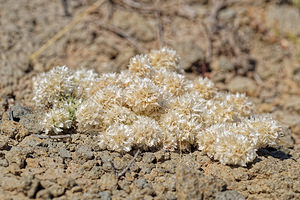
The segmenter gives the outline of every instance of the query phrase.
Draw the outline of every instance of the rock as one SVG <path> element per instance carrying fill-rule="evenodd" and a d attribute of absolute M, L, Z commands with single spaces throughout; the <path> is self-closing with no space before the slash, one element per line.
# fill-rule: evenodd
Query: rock
<path fill-rule="evenodd" d="M 23 181 L 18 179 L 17 177 L 2 177 L 0 183 L 1 187 L 5 190 L 10 191 L 18 191 L 23 190 L 21 189 L 25 186 Z"/>
<path fill-rule="evenodd" d="M 99 194 L 99 198 L 100 196 L 101 200 L 111 200 L 111 193 L 108 191 L 100 191 Z"/>
<path fill-rule="evenodd" d="M 217 193 L 216 196 L 215 200 L 245 200 L 245 198 L 239 193 L 235 191 L 231 190 L 232 191 L 226 191 Z"/>
<path fill-rule="evenodd" d="M 249 177 L 247 173 L 247 172 L 248 171 L 243 168 L 234 168 L 232 171 L 232 178 L 233 176 L 234 180 L 239 181 L 244 181 L 248 180 Z"/>
<path fill-rule="evenodd" d="M 158 151 L 154 153 L 154 155 L 156 159 L 157 162 L 163 162 L 170 159 L 170 154 L 169 152 L 165 152 L 161 150 L 162 151 Z"/>
<path fill-rule="evenodd" d="M 258 75 L 262 80 L 266 80 L 271 77 L 276 75 L 280 70 L 281 66 L 277 64 L 273 64 L 273 66 L 268 68 L 267 68 L 264 66 L 258 66 L 256 72 Z"/>
<path fill-rule="evenodd" d="M 121 10 L 117 12 L 114 15 L 112 22 L 114 25 L 119 27 L 124 30 L 130 35 L 143 42 L 148 42 L 154 40 L 156 35 L 155 34 L 155 30 L 154 23 L 151 23 L 151 19 L 146 19 L 142 16 L 135 12 L 132 12 Z"/>
<path fill-rule="evenodd" d="M 0 150 L 4 150 L 8 148 L 8 144 L 9 138 L 6 136 L 4 136 L 0 135 Z"/>
<path fill-rule="evenodd" d="M 235 10 L 231 8 L 226 8 L 228 9 L 221 10 L 219 14 L 219 19 L 226 22 L 227 21 L 234 21 L 232 20 L 236 17 L 236 13 L 237 14 Z"/>
<path fill-rule="evenodd" d="M 39 112 L 35 112 L 24 116 L 24 117 L 21 118 L 19 122 L 32 134 L 37 134 L 43 132 L 42 127 L 39 122 L 41 120 L 40 117 L 40 116 L 44 116 Z"/>
<path fill-rule="evenodd" d="M 29 137 L 25 137 L 20 143 L 20 146 L 27 147 L 34 147 L 38 146 L 42 144 L 43 140 L 37 137 L 33 136 L 27 136 Z"/>
<path fill-rule="evenodd" d="M 33 168 L 39 168 L 39 159 L 33 158 L 26 158 L 25 162 L 26 160 L 26 167 Z"/>
<path fill-rule="evenodd" d="M 51 187 L 54 183 L 53 180 L 49 180 L 45 179 L 43 180 L 41 180 L 40 183 L 41 187 L 47 189 Z"/>
<path fill-rule="evenodd" d="M 285 98 L 283 98 L 284 103 L 283 104 L 283 105 L 286 109 L 291 111 L 296 112 L 299 114 L 300 114 L 300 96 L 294 95 L 290 95 Z"/>
<path fill-rule="evenodd" d="M 199 190 L 201 194 L 204 198 L 205 199 L 209 199 L 215 197 L 216 193 L 225 190 L 227 186 L 225 182 L 221 179 L 216 177 L 208 176 L 204 176 L 206 177 L 202 177 L 199 181 L 201 183 L 200 186 Z"/>
<path fill-rule="evenodd" d="M 8 120 L 3 120 L 1 126 L 1 131 L 2 133 L 10 138 L 15 139 L 19 141 L 20 141 L 29 134 L 28 130 L 25 128 L 19 123 L 14 121 Z"/>
<path fill-rule="evenodd" d="M 300 119 L 299 115 L 290 113 L 286 111 L 275 111 L 273 114 L 274 117 L 281 122 L 287 125 L 292 126 L 293 126 L 300 123 Z"/>
<path fill-rule="evenodd" d="M 115 175 L 106 173 L 107 174 L 105 174 L 101 177 L 99 185 L 100 185 L 100 189 L 103 190 L 113 190 L 117 188 L 117 185 L 118 181 L 116 176 Z"/>
<path fill-rule="evenodd" d="M 130 193 L 131 189 L 130 187 L 131 183 L 131 181 L 125 180 L 119 180 L 118 185 L 119 187 L 125 191 L 125 192 Z"/>
<path fill-rule="evenodd" d="M 196 198 L 202 199 L 203 195 L 200 193 L 199 188 L 201 183 L 199 182 L 198 177 L 203 175 L 202 173 L 198 171 L 194 171 L 190 169 L 184 165 L 178 165 L 177 169 L 176 170 L 176 190 L 178 199 L 198 199 Z"/>
<path fill-rule="evenodd" d="M 228 88 L 231 92 L 235 93 L 237 92 L 241 93 L 245 93 L 250 96 L 255 96 L 258 92 L 256 84 L 252 79 L 245 77 L 238 76 L 234 78 L 228 83 Z"/>
<path fill-rule="evenodd" d="M 101 178 L 101 176 L 105 173 L 103 169 L 102 168 L 102 167 L 97 166 L 93 166 L 91 170 L 87 172 L 86 173 L 86 177 L 93 180 L 97 180 Z"/>
<path fill-rule="evenodd" d="M 20 119 L 27 115 L 32 113 L 31 109 L 30 109 L 26 107 L 21 106 L 18 104 L 13 105 L 10 109 L 10 111 L 12 116 L 12 120 L 18 122 L 20 121 Z"/>
<path fill-rule="evenodd" d="M 143 189 L 144 187 L 148 186 L 147 180 L 145 178 L 141 178 L 136 180 L 135 179 L 134 183 L 139 189 Z"/>
<path fill-rule="evenodd" d="M 191 6 L 187 5 L 183 5 L 177 10 L 179 11 L 177 11 L 180 16 L 183 16 L 189 19 L 193 19 L 197 17 L 198 15 L 197 9 L 196 11 L 195 8 Z"/>
<path fill-rule="evenodd" d="M 38 191 L 36 195 L 36 198 L 39 199 L 50 199 L 51 198 L 51 194 L 49 190 L 45 189 Z"/>
<path fill-rule="evenodd" d="M 112 161 L 112 158 L 109 151 L 99 151 L 101 152 L 97 152 L 96 158 L 97 160 L 101 160 L 103 162 L 108 162 Z"/>
<path fill-rule="evenodd" d="M 173 192 L 168 191 L 165 196 L 166 199 L 169 200 L 176 200 L 177 198 L 176 194 L 177 193 Z"/>
<path fill-rule="evenodd" d="M 36 134 L 42 131 L 41 127 L 38 122 L 40 121 L 40 116 L 44 116 L 42 115 L 42 111 L 38 110 L 35 111 L 29 108 L 30 107 L 25 107 L 18 104 L 17 104 L 11 107 L 11 113 L 13 120 L 14 121 L 18 122 L 24 126 L 30 133 Z"/>
<path fill-rule="evenodd" d="M 279 31 L 281 33 L 287 34 L 300 35 L 300 22 L 299 24 L 300 18 L 300 13 L 298 8 L 290 6 L 283 5 L 277 6 L 271 5 L 266 11 L 266 24 L 269 28 L 273 30 L 275 29 Z"/>
<path fill-rule="evenodd" d="M 9 165 L 13 164 L 13 163 L 17 165 L 20 169 L 24 167 L 25 165 L 25 161 L 26 157 L 32 152 L 30 150 L 18 147 L 12 147 L 12 149 L 8 152 L 5 155 L 5 157 L 9 163 Z"/>
<path fill-rule="evenodd" d="M 124 168 L 126 164 L 123 160 L 124 159 L 119 158 L 121 157 L 116 157 L 115 159 L 114 157 L 113 164 L 115 168 L 116 169 L 120 170 Z"/>
<path fill-rule="evenodd" d="M 59 151 L 60 158 L 61 157 L 64 159 L 72 158 L 72 156 L 71 154 L 68 150 L 67 151 L 65 147 L 61 147 Z"/>
<path fill-rule="evenodd" d="M 57 183 L 63 187 L 67 189 L 69 189 L 75 186 L 76 185 L 75 180 L 69 177 L 61 177 L 57 179 Z"/>
<path fill-rule="evenodd" d="M 54 168 L 48 168 L 45 172 L 45 173 L 37 175 L 36 174 L 36 178 L 40 179 L 42 181 L 48 180 L 50 181 L 54 181 L 58 178 L 63 176 L 63 171 L 65 171 L 61 168 L 52 169 Z M 41 183 L 42 185 L 42 182 Z"/>
<path fill-rule="evenodd" d="M 222 75 L 223 73 L 225 76 L 224 72 L 229 72 L 234 70 L 235 68 L 234 64 L 227 59 L 226 57 L 222 56 L 218 61 L 216 69 L 213 70 L 215 70 L 222 71 Z"/>
<path fill-rule="evenodd" d="M 153 163 L 154 162 L 156 158 L 155 159 L 154 153 L 150 152 L 145 152 L 143 155 L 143 162 L 148 163 Z"/>
<path fill-rule="evenodd" d="M 73 193 L 82 192 L 83 191 L 82 187 L 78 186 L 76 186 L 71 189 L 71 190 Z"/>
<path fill-rule="evenodd" d="M 300 66 L 299 66 L 295 68 L 293 72 L 293 76 L 295 81 L 298 82 L 300 82 Z"/>
<path fill-rule="evenodd" d="M 286 126 L 283 126 L 282 135 L 279 136 L 277 144 L 285 148 L 289 148 L 290 149 L 294 147 L 295 141 L 292 137 L 292 132 L 290 128 Z"/>
<path fill-rule="evenodd" d="M 9 166 L 9 164 L 7 160 L 8 159 L 1 159 L 0 157 L 0 165 L 1 167 L 5 167 Z"/>
<path fill-rule="evenodd" d="M 193 70 L 202 70 L 200 69 L 195 69 L 200 66 L 195 66 L 198 65 L 203 61 L 204 61 L 205 57 L 205 53 L 203 49 L 198 45 L 196 41 L 182 41 L 178 43 L 176 43 L 175 50 L 177 51 L 178 55 L 181 55 L 180 65 L 182 69 L 187 70 L 194 68 L 196 68 Z"/>
<path fill-rule="evenodd" d="M 217 192 L 220 192 L 225 190 L 227 185 L 224 181 L 216 177 L 212 176 L 206 176 L 198 170 L 194 170 L 194 169 L 189 167 L 184 164 L 179 164 L 176 170 L 176 189 L 177 195 L 179 199 L 209 199 L 214 198 Z"/>
<path fill-rule="evenodd" d="M 57 184 L 53 184 L 52 186 L 48 188 L 48 189 L 50 193 L 53 197 L 58 197 L 64 194 L 65 190 L 63 187 Z"/>
<path fill-rule="evenodd" d="M 128 197 L 128 193 L 124 192 L 126 191 L 118 190 L 116 190 L 112 192 L 112 199 L 126 199 Z"/>
<path fill-rule="evenodd" d="M 38 191 L 38 189 L 40 185 L 39 181 L 35 179 L 35 180 L 32 181 L 31 186 L 28 192 L 27 193 L 28 197 L 30 198 L 34 198 L 36 194 Z"/>
<path fill-rule="evenodd" d="M 76 152 L 75 155 L 75 159 L 77 159 L 81 160 L 85 162 L 94 158 L 93 152 L 91 151 L 89 147 L 85 146 L 79 146 L 79 147 Z"/>

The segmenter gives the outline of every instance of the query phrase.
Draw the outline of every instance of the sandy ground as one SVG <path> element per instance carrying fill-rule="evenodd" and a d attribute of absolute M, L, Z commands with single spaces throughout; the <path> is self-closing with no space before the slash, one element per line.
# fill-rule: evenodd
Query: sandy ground
<path fill-rule="evenodd" d="M 0 168 L 0 199 L 126 199 L 300 199 L 300 23 L 300 10 L 289 1 L 256 1 L 246 0 L 222 4 L 223 1 L 193 0 L 179 1 L 165 0 L 155 4 L 148 0 L 138 2 L 116 0 L 107 2 L 80 20 L 78 24 L 68 31 L 39 55 L 33 63 L 28 57 L 95 2 L 91 0 L 69 1 L 68 9 L 71 16 L 65 16 L 61 1 L 19 0 L 0 0 L 0 99 L 1 103 Z M 74 133 L 69 139 L 37 138 L 32 134 L 39 134 L 38 117 L 32 99 L 32 77 L 57 65 L 65 65 L 76 70 L 82 67 L 93 69 L 98 73 L 115 72 L 125 69 L 130 58 L 136 54 L 159 48 L 163 45 L 174 48 L 181 57 L 181 65 L 187 77 L 206 76 L 213 80 L 220 90 L 246 93 L 257 106 L 258 113 L 269 112 L 286 127 L 286 134 L 280 140 L 277 148 L 259 149 L 257 159 L 246 167 L 225 166 L 204 156 L 197 150 L 187 153 L 158 151 L 154 152 L 140 152 L 126 173 L 116 176 L 128 165 L 135 155 L 137 150 L 124 154 L 107 151 L 101 151 L 92 136 Z M 14 108 L 14 120 L 9 120 L 9 112 Z"/>

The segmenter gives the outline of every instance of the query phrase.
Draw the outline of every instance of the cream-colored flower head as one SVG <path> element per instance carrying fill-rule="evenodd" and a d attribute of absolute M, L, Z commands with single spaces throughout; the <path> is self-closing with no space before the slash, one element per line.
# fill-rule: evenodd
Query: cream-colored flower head
<path fill-rule="evenodd" d="M 255 108 L 252 102 L 249 101 L 245 94 L 236 93 L 236 94 L 225 93 L 221 93 L 219 92 L 215 97 L 214 99 L 217 101 L 223 102 L 227 104 L 227 105 L 231 105 L 234 109 L 235 112 L 238 117 L 248 117 L 251 115 L 255 114 Z"/>
<path fill-rule="evenodd" d="M 283 130 L 279 123 L 277 121 L 273 120 L 271 116 L 269 115 L 255 115 L 250 117 L 250 119 L 246 119 L 242 122 L 248 125 L 251 129 L 255 130 L 258 136 L 257 146 L 260 148 L 263 148 L 267 146 L 272 146 L 276 145 L 277 139 Z"/>
<path fill-rule="evenodd" d="M 103 131 L 104 127 L 103 120 L 103 108 L 101 105 L 94 101 L 84 101 L 79 107 L 76 112 L 76 116 L 77 130 L 80 132 L 86 132 L 84 133 L 98 132 Z"/>
<path fill-rule="evenodd" d="M 206 107 L 206 103 L 207 101 L 200 96 L 195 93 L 185 93 L 184 95 L 177 97 L 172 98 L 168 103 L 168 110 L 174 111 L 177 113 L 185 115 L 190 117 L 199 124 L 204 125 L 202 124 L 204 121 L 206 113 L 207 115 Z"/>
<path fill-rule="evenodd" d="M 165 149 L 170 150 L 180 149 L 181 150 L 189 150 L 191 146 L 195 143 L 195 137 L 200 130 L 201 132 L 204 112 L 201 107 L 203 106 L 204 101 L 201 97 L 195 96 L 191 94 L 186 94 L 179 97 L 172 98 L 169 103 L 167 112 L 161 115 L 160 122 L 163 131 L 164 137 L 164 141 L 163 145 Z"/>
<path fill-rule="evenodd" d="M 220 101 L 216 101 L 212 99 L 207 101 L 204 106 L 206 111 L 205 110 L 205 114 L 203 120 L 204 127 L 208 127 L 213 125 L 228 122 L 234 122 L 236 121 L 236 117 L 234 107 L 226 102 Z"/>
<path fill-rule="evenodd" d="M 144 55 L 138 55 L 130 59 L 130 61 L 128 67 L 130 73 L 135 74 L 142 78 L 148 77 L 152 76 L 151 75 L 154 71 L 153 67 L 151 65 L 148 57 Z"/>
<path fill-rule="evenodd" d="M 217 124 L 210 127 L 198 133 L 197 138 L 198 147 L 202 152 L 210 157 L 220 161 L 223 164 L 227 164 L 240 165 L 245 166 L 248 162 L 252 161 L 256 156 L 257 145 L 256 147 L 257 137 L 253 131 L 246 125 L 242 124 L 228 123 L 223 124 Z"/>
<path fill-rule="evenodd" d="M 156 70 L 154 76 L 152 76 L 151 80 L 153 80 L 153 82 L 164 90 L 166 94 L 168 93 L 172 95 L 173 96 L 179 96 L 184 94 L 186 89 L 185 87 L 187 83 L 183 75 L 168 70 L 163 68 L 164 69 Z"/>
<path fill-rule="evenodd" d="M 71 96 L 73 91 L 73 87 L 74 87 L 72 79 L 73 79 L 73 74 L 71 70 L 64 66 L 60 67 L 58 67 L 54 68 L 50 71 L 47 73 L 43 73 L 39 75 L 40 76 L 34 78 L 33 83 L 34 96 L 33 100 L 35 101 L 36 105 L 42 107 L 46 106 L 51 107 L 59 102 L 63 98 L 67 98 Z"/>
<path fill-rule="evenodd" d="M 200 77 L 198 78 L 197 78 L 192 82 L 188 85 L 188 88 L 190 92 L 194 92 L 198 93 L 201 97 L 208 100 L 214 97 L 217 92 L 217 90 L 212 81 L 211 82 L 208 78 L 204 78 Z"/>
<path fill-rule="evenodd" d="M 122 105 L 124 101 L 123 97 L 124 95 L 124 91 L 118 86 L 114 85 L 110 85 L 106 87 L 100 90 L 99 90 L 86 101 L 90 102 L 92 101 L 93 102 L 97 104 L 95 105 L 99 105 L 101 106 L 105 109 L 107 109 L 115 105 L 119 105 L 120 106 Z"/>
<path fill-rule="evenodd" d="M 94 95 L 94 94 L 100 90 L 109 86 L 116 85 L 116 80 L 118 79 L 119 75 L 115 73 L 107 73 L 105 74 L 101 74 L 100 77 L 95 80 L 95 82 L 91 88 L 89 92 L 90 97 Z"/>
<path fill-rule="evenodd" d="M 98 75 L 91 70 L 88 70 L 82 69 L 77 71 L 76 72 L 75 70 L 73 79 L 74 85 L 74 96 L 75 94 L 77 98 L 88 98 L 91 94 L 90 95 L 91 90 L 96 83 L 98 78 Z"/>
<path fill-rule="evenodd" d="M 46 113 L 42 122 L 41 123 L 42 126 L 46 134 L 52 134 L 50 133 L 58 134 L 62 132 L 64 130 L 70 129 L 72 126 L 72 122 L 70 114 L 66 109 L 62 108 L 58 109 L 57 108 L 50 110 L 50 112 Z"/>
<path fill-rule="evenodd" d="M 201 129 L 201 125 L 197 123 L 193 117 L 189 115 L 182 114 L 175 111 L 170 110 L 168 113 L 162 115 L 160 121 L 161 119 L 160 123 L 162 127 L 164 137 L 164 141 L 163 143 L 164 149 L 169 150 L 173 150 L 173 151 L 177 149 L 182 150 L 189 150 L 192 144 L 193 145 L 194 144 L 196 135 Z"/>
<path fill-rule="evenodd" d="M 65 66 L 60 67 L 54 68 L 48 72 L 40 74 L 39 76 L 34 78 L 33 82 L 34 96 L 33 100 L 35 101 L 37 106 L 44 107 L 60 107 L 60 104 L 64 104 L 65 102 L 69 102 L 74 99 L 78 99 L 85 98 L 89 96 L 89 92 L 91 88 L 95 82 L 97 78 L 97 74 L 90 70 L 85 70 L 83 69 L 75 72 L 69 69 Z"/>
<path fill-rule="evenodd" d="M 133 130 L 130 125 L 128 125 L 120 123 L 115 123 L 111 125 L 104 131 L 99 134 L 99 144 L 100 148 L 122 152 L 127 152 L 131 150 L 134 144 L 134 134 Z"/>
<path fill-rule="evenodd" d="M 109 73 L 98 75 L 91 71 L 85 70 L 73 71 L 65 67 L 57 67 L 48 72 L 41 75 L 34 79 L 34 100 L 40 108 L 45 108 L 45 116 L 41 124 L 46 134 L 60 134 L 64 131 L 71 128 L 77 131 L 88 134 L 98 134 L 99 144 L 102 149 L 126 152 L 138 147 L 144 150 L 150 150 L 162 148 L 171 151 L 179 150 L 187 151 L 194 147 L 198 148 L 204 154 L 224 164 L 240 165 L 244 166 L 255 159 L 257 149 L 275 145 L 279 134 L 282 130 L 279 124 L 269 116 L 255 114 L 255 108 L 245 95 L 219 92 L 211 81 L 206 78 L 198 78 L 194 80 L 187 80 L 179 66 L 179 60 L 175 51 L 167 48 L 163 48 L 159 50 L 154 50 L 148 54 L 136 56 L 129 61 L 128 69 L 118 73 Z"/>
<path fill-rule="evenodd" d="M 148 55 L 150 63 L 153 66 L 157 69 L 164 69 L 162 68 L 172 71 L 182 71 L 179 66 L 179 57 L 177 56 L 176 51 L 170 49 L 166 47 L 165 47 L 160 50 L 152 50 Z"/>
<path fill-rule="evenodd" d="M 138 116 L 136 121 L 133 123 L 131 127 L 134 133 L 134 142 L 135 146 L 139 147 L 146 150 L 152 147 L 160 147 L 163 139 L 162 132 L 161 128 L 157 122 L 157 121 L 149 117 L 143 116 Z"/>
<path fill-rule="evenodd" d="M 139 116 L 132 111 L 130 109 L 123 106 L 115 105 L 113 105 L 113 106 L 109 108 L 104 110 L 103 117 L 103 123 L 106 128 L 109 126 L 114 123 L 120 123 L 128 125 L 130 125 L 135 122 L 138 118 Z"/>
<path fill-rule="evenodd" d="M 163 97 L 162 92 L 161 92 L 159 87 L 153 83 L 150 79 L 146 78 L 141 79 L 136 77 L 135 79 L 132 79 L 131 83 L 124 90 L 123 94 L 124 94 L 123 98 L 125 105 L 138 114 L 143 114 L 148 115 L 154 112 L 156 112 L 162 109 L 162 105 L 160 105 L 161 100 Z"/>

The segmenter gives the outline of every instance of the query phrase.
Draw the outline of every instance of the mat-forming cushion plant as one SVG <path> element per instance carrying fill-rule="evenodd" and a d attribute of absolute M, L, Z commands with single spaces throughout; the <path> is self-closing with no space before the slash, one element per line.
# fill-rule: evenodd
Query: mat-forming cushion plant
<path fill-rule="evenodd" d="M 55 68 L 34 78 L 34 100 L 37 106 L 46 111 L 41 124 L 46 134 L 60 134 L 64 131 L 70 130 L 90 134 L 96 134 L 101 148 L 116 151 L 127 152 L 134 148 L 139 148 L 145 150 L 162 148 L 171 151 L 177 150 L 185 151 L 196 148 L 213 159 L 218 160 L 223 164 L 245 165 L 255 159 L 257 148 L 275 145 L 281 129 L 280 125 L 269 116 L 256 114 L 253 104 L 242 94 L 232 94 L 217 91 L 212 82 L 206 78 L 198 78 L 194 80 L 186 79 L 179 65 L 179 59 L 174 51 L 167 48 L 155 50 L 146 55 L 137 55 L 131 59 L 127 70 L 120 73 L 107 73 L 99 75 L 90 70 L 73 71 L 64 66 Z"/>

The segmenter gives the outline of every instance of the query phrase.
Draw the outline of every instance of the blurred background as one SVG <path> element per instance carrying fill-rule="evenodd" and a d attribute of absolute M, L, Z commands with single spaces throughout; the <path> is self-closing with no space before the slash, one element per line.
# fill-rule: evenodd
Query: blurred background
<path fill-rule="evenodd" d="M 208 77 L 213 80 L 216 85 L 220 90 L 245 93 L 257 104 L 258 112 L 269 112 L 278 120 L 292 129 L 294 141 L 286 141 L 300 143 L 300 0 L 183 0 L 143 0 L 139 1 L 129 0 L 54 0 L 50 1 L 32 0 L 0 0 L 0 100 L 3 104 L 10 98 L 25 105 L 31 105 L 32 91 L 31 78 L 40 72 L 47 71 L 56 65 L 66 65 L 73 69 L 82 67 L 93 69 L 98 73 L 115 72 L 125 69 L 130 58 L 137 54 L 142 53 L 165 46 L 175 49 L 181 58 L 181 65 L 189 79 L 198 76 Z"/>

